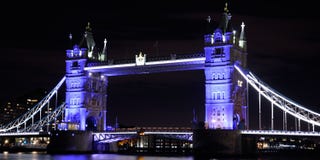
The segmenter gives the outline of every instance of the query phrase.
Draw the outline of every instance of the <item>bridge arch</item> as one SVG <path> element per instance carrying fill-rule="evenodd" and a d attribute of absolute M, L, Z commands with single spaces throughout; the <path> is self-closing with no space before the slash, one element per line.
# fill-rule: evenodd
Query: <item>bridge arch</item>
<path fill-rule="evenodd" d="M 90 115 L 87 119 L 86 117 L 86 130 L 89 131 L 97 131 L 97 121 L 95 117 L 91 116 Z"/>

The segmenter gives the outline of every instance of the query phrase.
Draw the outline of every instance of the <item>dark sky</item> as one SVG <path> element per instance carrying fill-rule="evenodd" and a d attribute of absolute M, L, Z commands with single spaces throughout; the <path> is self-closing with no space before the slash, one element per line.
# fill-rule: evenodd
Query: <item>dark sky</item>
<path fill-rule="evenodd" d="M 203 37 L 205 18 L 210 15 L 215 21 L 219 21 L 225 1 L 203 0 L 205 1 L 187 0 L 183 1 L 177 0 L 173 2 L 164 0 L 142 1 L 108 1 L 103 2 L 97 1 L 79 1 L 71 2 L 47 1 L 39 3 L 21 2 L 9 2 L 10 4 L 1 5 L 0 14 L 1 44 L 0 70 L 2 77 L 1 84 L 0 101 L 4 102 L 11 98 L 30 92 L 38 88 L 45 88 L 50 91 L 65 73 L 65 50 L 69 48 L 68 34 L 73 33 L 74 43 L 79 43 L 87 22 L 92 23 L 93 33 L 98 46 L 102 47 L 104 37 L 108 38 L 108 57 L 112 59 L 130 59 L 141 50 L 149 56 L 167 56 L 172 53 L 196 53 L 203 52 Z M 232 21 L 234 29 L 239 29 L 241 22 L 245 21 L 248 47 L 248 65 L 250 70 L 275 89 L 292 99 L 303 105 L 315 108 L 320 107 L 318 95 L 319 88 L 318 81 L 318 76 L 320 72 L 317 65 L 320 57 L 320 26 L 318 10 L 313 2 L 301 1 L 288 3 L 273 1 L 239 1 L 229 1 L 229 9 L 232 15 Z M 180 72 L 133 76 L 113 77 L 109 79 L 108 118 L 112 124 L 117 114 L 119 122 L 130 125 L 153 126 L 187 126 L 192 118 L 192 108 L 196 108 L 199 117 L 203 117 L 204 99 L 203 73 L 199 71 Z M 158 41 L 159 47 L 159 54 L 152 44 Z"/>

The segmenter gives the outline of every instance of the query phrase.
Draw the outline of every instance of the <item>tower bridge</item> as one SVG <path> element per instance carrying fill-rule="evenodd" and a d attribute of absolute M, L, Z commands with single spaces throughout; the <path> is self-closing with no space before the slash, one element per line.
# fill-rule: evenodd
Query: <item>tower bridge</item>
<path fill-rule="evenodd" d="M 314 143 L 320 144 L 319 136 L 320 114 L 313 111 L 293 101 L 271 88 L 251 72 L 247 67 L 247 44 L 245 34 L 245 23 L 240 24 L 240 30 L 234 30 L 231 24 L 231 14 L 225 6 L 220 23 L 213 27 L 209 18 L 208 23 L 209 28 L 204 35 L 204 52 L 187 55 L 171 55 L 167 57 L 159 57 L 151 58 L 146 54 L 140 52 L 127 61 L 118 62 L 108 59 L 106 48 L 107 41 L 105 39 L 103 48 L 100 52 L 95 46 L 95 42 L 90 24 L 86 28 L 83 40 L 80 44 L 76 44 L 66 51 L 66 74 L 52 91 L 41 101 L 29 111 L 10 123 L 0 127 L 0 137 L 20 136 L 35 136 L 44 135 L 52 138 L 50 145 L 67 150 L 66 144 L 62 143 L 63 139 L 68 139 L 68 146 L 91 146 L 92 142 L 97 144 L 118 142 L 120 141 L 141 138 L 135 142 L 138 148 L 147 140 L 141 137 L 151 135 L 152 143 L 162 144 L 163 139 L 158 136 L 170 139 L 170 143 L 182 145 L 189 144 L 193 141 L 193 147 L 212 146 L 204 150 L 215 152 L 219 150 L 211 145 L 218 144 L 228 149 L 228 153 L 239 153 L 239 145 L 249 143 L 254 146 L 263 137 L 268 137 L 270 141 L 265 143 L 271 143 L 274 137 L 311 137 L 315 139 Z M 205 113 L 203 126 L 185 131 L 180 130 L 172 131 L 166 131 L 148 128 L 140 129 L 113 131 L 107 131 L 107 99 L 108 77 L 139 74 L 149 74 L 161 72 L 184 71 L 187 70 L 199 70 L 204 72 L 205 78 L 204 84 L 205 88 L 205 103 L 203 107 Z M 270 103 L 270 117 L 267 121 L 262 119 L 262 103 L 261 103 L 263 97 Z M 57 104 L 57 94 L 62 84 L 66 85 L 64 104 Z M 258 94 L 258 106 L 249 106 L 250 88 Z M 273 124 L 277 123 L 274 111 L 282 111 L 282 128 L 278 128 Z M 258 112 L 254 115 L 248 115 L 251 107 L 258 107 Z M 249 122 L 252 118 L 258 121 L 258 128 L 254 128 Z M 294 127 L 288 127 L 288 117 L 294 118 Z M 267 124 L 271 127 L 267 130 L 262 128 L 263 124 Z M 55 105 L 55 111 L 49 111 L 49 106 Z M 91 149 L 81 147 L 80 151 L 86 151 Z M 85 140 L 74 142 L 80 137 Z M 183 140 L 183 143 L 178 143 L 177 139 Z M 284 144 L 280 140 L 278 144 Z"/>

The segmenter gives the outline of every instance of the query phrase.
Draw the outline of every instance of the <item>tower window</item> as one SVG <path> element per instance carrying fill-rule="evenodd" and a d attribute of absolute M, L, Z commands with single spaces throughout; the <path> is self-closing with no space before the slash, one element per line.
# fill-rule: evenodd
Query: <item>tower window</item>
<path fill-rule="evenodd" d="M 223 54 L 223 48 L 215 48 L 215 55 L 219 55 Z"/>
<path fill-rule="evenodd" d="M 212 99 L 215 100 L 216 98 L 216 93 L 214 92 L 212 92 Z"/>
<path fill-rule="evenodd" d="M 223 38 L 222 40 L 222 34 L 221 30 L 216 30 L 214 34 L 214 42 L 222 42 Z"/>
<path fill-rule="evenodd" d="M 76 61 L 72 63 L 72 67 L 78 67 L 78 62 Z"/>

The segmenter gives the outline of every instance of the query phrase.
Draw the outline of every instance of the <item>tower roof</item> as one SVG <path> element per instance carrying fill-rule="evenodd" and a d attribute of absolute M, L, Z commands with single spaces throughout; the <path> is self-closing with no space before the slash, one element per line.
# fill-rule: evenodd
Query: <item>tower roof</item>
<path fill-rule="evenodd" d="M 228 5 L 229 4 L 225 3 L 224 12 L 223 11 L 222 15 L 220 19 L 220 22 L 218 28 L 220 28 L 223 32 L 224 33 L 228 32 L 232 32 L 233 28 L 232 30 L 231 19 L 231 13 L 229 13 Z"/>
<path fill-rule="evenodd" d="M 214 28 L 217 28 L 217 22 L 213 20 L 209 15 L 206 19 L 206 23 L 205 28 L 206 26 L 205 30 L 205 34 L 212 34 L 214 32 Z"/>
<path fill-rule="evenodd" d="M 239 39 L 242 40 L 246 40 L 244 28 L 245 26 L 244 22 L 242 22 L 241 26 L 241 30 Z"/>

